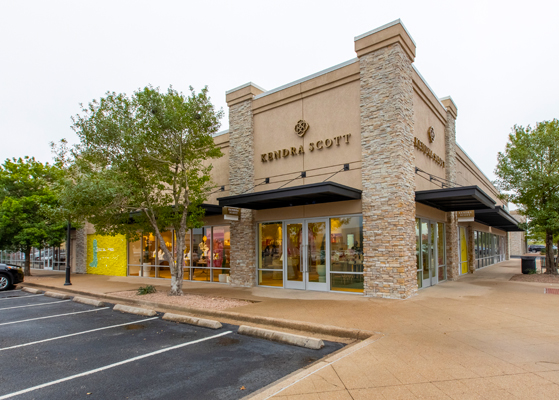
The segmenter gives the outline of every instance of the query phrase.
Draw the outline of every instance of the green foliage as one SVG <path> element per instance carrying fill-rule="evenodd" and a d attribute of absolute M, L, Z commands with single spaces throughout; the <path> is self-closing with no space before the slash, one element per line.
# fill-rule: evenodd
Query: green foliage
<path fill-rule="evenodd" d="M 61 178 L 63 172 L 56 166 L 41 163 L 32 158 L 27 157 L 16 159 L 7 159 L 0 167 L 0 249 L 18 251 L 26 253 L 26 275 L 29 275 L 29 253 L 32 247 L 41 248 L 60 245 L 64 241 L 66 232 L 66 220 L 58 218 L 53 218 L 49 210 L 58 208 L 58 199 L 54 187 Z"/>
<path fill-rule="evenodd" d="M 183 251 L 185 230 L 202 226 L 203 210 L 200 206 L 213 186 L 210 177 L 212 167 L 211 160 L 222 156 L 221 150 L 214 144 L 213 136 L 218 130 L 222 111 L 216 111 L 209 98 L 207 88 L 196 94 L 191 87 L 189 97 L 170 88 L 163 94 L 157 88 L 147 87 L 129 97 L 124 94 L 107 93 L 105 97 L 84 107 L 81 115 L 75 115 L 73 127 L 81 143 L 70 150 L 63 141 L 57 149 L 58 159 L 66 171 L 66 188 L 62 197 L 68 210 L 93 224 L 97 233 L 106 235 L 123 234 L 133 241 L 143 232 L 152 232 L 163 243 L 161 248 L 170 262 L 172 277 L 172 293 L 181 294 L 183 268 L 176 268 L 176 261 L 182 263 L 184 257 L 175 257 Z M 175 229 L 177 236 L 177 253 L 167 248 L 159 233 L 171 227 Z"/>
<path fill-rule="evenodd" d="M 546 245 L 549 250 L 553 240 L 553 235 L 559 233 L 559 121 L 555 119 L 538 123 L 535 128 L 518 126 L 514 127 L 504 152 L 498 154 L 498 164 L 495 172 L 498 177 L 497 183 L 503 191 L 509 192 L 505 198 L 519 206 L 522 214 L 529 218 L 529 228 L 535 232 L 545 232 Z M 554 273 L 555 269 L 549 270 Z"/>
<path fill-rule="evenodd" d="M 144 287 L 139 287 L 139 289 L 137 291 L 137 295 L 142 295 L 154 293 L 157 291 L 154 285 L 147 285 Z"/>

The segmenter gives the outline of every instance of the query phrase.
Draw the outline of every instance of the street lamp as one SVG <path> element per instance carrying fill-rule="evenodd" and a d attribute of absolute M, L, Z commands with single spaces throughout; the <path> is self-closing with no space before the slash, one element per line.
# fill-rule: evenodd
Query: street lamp
<path fill-rule="evenodd" d="M 71 231 L 71 225 L 70 220 L 68 220 L 67 227 L 66 249 L 66 265 L 65 276 L 66 280 L 64 284 L 65 286 L 70 285 L 72 285 L 70 279 L 70 275 L 71 267 L 70 269 L 71 251 L 71 237 L 70 239 Z"/>

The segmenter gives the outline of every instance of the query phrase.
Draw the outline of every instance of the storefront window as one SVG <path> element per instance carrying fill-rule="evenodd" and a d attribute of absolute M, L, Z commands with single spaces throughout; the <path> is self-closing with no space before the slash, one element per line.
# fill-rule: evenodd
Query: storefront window
<path fill-rule="evenodd" d="M 192 230 L 192 280 L 199 281 L 210 281 L 211 277 L 210 270 L 210 263 L 207 262 L 210 254 L 211 236 L 211 232 L 206 228 L 197 228 Z"/>
<path fill-rule="evenodd" d="M 140 276 L 141 272 L 142 260 L 142 242 L 140 238 L 139 240 L 132 242 L 128 242 L 128 257 L 129 269 L 128 274 L 131 276 Z"/>
<path fill-rule="evenodd" d="M 183 253 L 184 270 L 183 279 L 188 280 L 192 279 L 191 278 L 192 255 L 191 248 L 191 232 L 187 231 L 185 235 L 184 254 Z"/>
<path fill-rule="evenodd" d="M 272 222 L 270 223 L 263 223 L 259 224 L 258 254 L 259 254 L 258 265 L 258 281 L 259 285 L 270 286 L 283 287 L 283 255 L 282 232 L 282 222 Z"/>
<path fill-rule="evenodd" d="M 142 272 L 144 277 L 155 277 L 156 253 L 155 235 L 149 233 L 143 235 L 143 239 L 142 243 L 143 249 L 143 257 Z"/>
<path fill-rule="evenodd" d="M 165 231 L 160 234 L 163 239 L 163 243 L 159 243 L 157 247 L 157 277 L 169 279 L 171 278 L 170 264 L 172 260 L 170 260 L 165 251 L 165 246 L 169 251 L 169 253 L 173 254 L 173 236 L 171 231 Z"/>
<path fill-rule="evenodd" d="M 356 217 L 330 218 L 330 233 L 331 237 L 330 252 L 330 286 L 332 291 L 363 292 L 364 285 L 363 272 L 363 218 L 360 216 Z"/>
<path fill-rule="evenodd" d="M 416 218 L 415 228 L 416 236 L 416 266 L 418 270 L 417 273 L 417 278 L 418 288 L 422 287 L 422 271 L 420 254 L 421 252 L 421 247 L 420 224 L 420 219 Z"/>
<path fill-rule="evenodd" d="M 228 283 L 230 275 L 230 231 L 229 226 L 217 226 L 212 228 L 213 232 L 212 233 L 212 252 L 213 282 Z"/>

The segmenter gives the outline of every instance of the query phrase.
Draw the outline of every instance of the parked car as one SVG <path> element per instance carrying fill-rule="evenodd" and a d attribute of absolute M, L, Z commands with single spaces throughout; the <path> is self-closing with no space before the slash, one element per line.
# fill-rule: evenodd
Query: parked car
<path fill-rule="evenodd" d="M 0 264 L 0 291 L 10 290 L 15 285 L 24 281 L 24 274 L 22 269 L 23 268 L 5 264 Z"/>
<path fill-rule="evenodd" d="M 543 245 L 533 244 L 528 247 L 528 252 L 532 252 L 536 253 L 542 251 L 540 250 L 545 249 L 545 245 Z"/>

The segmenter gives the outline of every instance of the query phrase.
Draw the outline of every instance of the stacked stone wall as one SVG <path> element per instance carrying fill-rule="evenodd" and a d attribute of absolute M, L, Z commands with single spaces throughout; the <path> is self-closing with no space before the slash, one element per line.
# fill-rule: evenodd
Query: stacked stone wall
<path fill-rule="evenodd" d="M 252 192 L 254 184 L 254 146 L 253 117 L 251 107 L 252 99 L 231 106 L 229 112 L 230 127 L 229 132 L 231 152 L 229 165 L 230 187 L 230 194 L 234 195 Z M 242 209 L 239 221 L 233 221 L 230 226 L 231 234 L 231 274 L 230 279 L 233 286 L 251 287 L 255 285 L 256 274 L 255 249 L 256 237 L 254 223 L 254 211 Z"/>
<path fill-rule="evenodd" d="M 447 212 L 447 218 L 446 225 L 447 277 L 448 280 L 455 280 L 459 277 L 460 263 L 458 241 L 458 233 L 457 212 Z M 456 182 L 457 175 L 456 168 L 456 120 L 454 115 L 448 107 L 446 115 L 447 119 L 445 127 L 445 178 L 449 181 L 451 186 Z"/>
<path fill-rule="evenodd" d="M 411 61 L 399 43 L 396 43 L 360 57 L 360 104 L 363 190 L 362 199 L 364 246 L 364 294 L 371 297 L 406 298 L 417 293 L 417 284 L 415 252 L 415 197 L 413 131 L 414 114 L 413 107 L 412 68 Z"/>
<path fill-rule="evenodd" d="M 467 229 L 467 251 L 468 263 L 469 273 L 474 273 L 476 269 L 475 248 L 475 232 L 474 228 L 470 225 Z"/>
<path fill-rule="evenodd" d="M 75 257 L 71 257 L 75 260 L 75 264 L 72 269 L 76 273 L 81 274 L 85 274 L 87 271 L 86 261 L 87 259 L 87 233 L 85 228 L 75 230 L 75 239 L 74 241 L 75 245 L 73 249 L 72 249 L 75 253 Z"/>
<path fill-rule="evenodd" d="M 510 255 L 524 255 L 527 251 L 525 243 L 526 243 L 526 239 L 525 232 L 509 232 L 508 237 L 509 235 L 510 249 Z"/>

